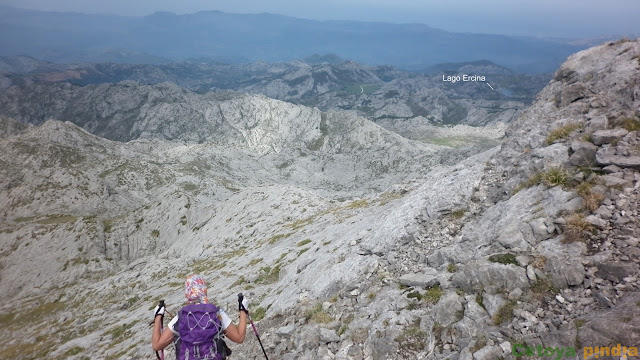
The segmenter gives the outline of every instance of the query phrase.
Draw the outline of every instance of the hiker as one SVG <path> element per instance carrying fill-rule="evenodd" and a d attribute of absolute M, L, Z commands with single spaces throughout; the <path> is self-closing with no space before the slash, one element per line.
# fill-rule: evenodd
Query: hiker
<path fill-rule="evenodd" d="M 161 332 L 163 316 L 165 311 L 164 304 L 158 305 L 154 311 L 154 320 L 152 334 L 152 349 L 157 352 L 162 350 L 174 341 L 174 337 L 178 337 L 180 342 L 176 346 L 176 353 L 179 360 L 190 359 L 187 353 L 200 357 L 224 359 L 230 352 L 221 338 L 221 333 L 235 343 L 241 343 L 245 340 L 248 302 L 245 297 L 239 295 L 239 326 L 235 325 L 224 311 L 209 303 L 207 296 L 207 287 L 203 278 L 199 275 L 188 276 L 185 282 L 185 295 L 189 304 L 180 310 L 168 325 L 163 332 Z M 204 344 L 198 344 L 204 341 L 209 341 Z M 212 351 L 220 354 L 213 354 Z M 215 314 L 211 318 L 210 314 Z"/>

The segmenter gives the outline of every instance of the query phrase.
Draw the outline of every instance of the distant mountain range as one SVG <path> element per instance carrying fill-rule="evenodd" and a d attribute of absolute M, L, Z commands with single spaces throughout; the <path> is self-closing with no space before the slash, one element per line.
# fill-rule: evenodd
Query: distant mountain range
<path fill-rule="evenodd" d="M 128 17 L 109 15 L 92 15 L 73 13 L 47 12 L 0 7 L 0 55 L 29 55 L 54 62 L 88 61 L 94 62 L 155 63 L 206 57 L 231 62 L 250 62 L 260 60 L 271 62 L 301 59 L 317 54 L 330 54 L 368 64 L 387 64 L 405 68 L 420 69 L 440 63 L 488 60 L 518 71 L 533 73 L 554 71 L 569 54 L 587 47 L 589 43 L 494 35 L 447 32 L 421 24 L 400 24 L 346 21 L 315 21 L 265 13 L 259 14 L 231 14 L 218 11 L 210 11 L 184 15 L 162 12 L 142 17 Z"/>

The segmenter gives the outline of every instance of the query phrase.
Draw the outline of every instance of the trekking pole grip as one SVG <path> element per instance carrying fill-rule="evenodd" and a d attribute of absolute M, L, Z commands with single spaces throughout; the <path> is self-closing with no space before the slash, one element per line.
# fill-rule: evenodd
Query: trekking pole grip
<path fill-rule="evenodd" d="M 164 316 L 164 314 L 160 314 L 160 310 L 161 312 L 165 306 L 165 302 L 164 300 L 160 300 L 158 304 L 158 306 L 156 312 L 154 316 L 161 315 L 163 318 Z"/>
<path fill-rule="evenodd" d="M 239 293 L 238 296 L 239 311 L 243 311 L 247 314 L 248 314 L 248 310 L 244 307 L 243 303 L 244 299 L 244 295 L 241 293 Z"/>

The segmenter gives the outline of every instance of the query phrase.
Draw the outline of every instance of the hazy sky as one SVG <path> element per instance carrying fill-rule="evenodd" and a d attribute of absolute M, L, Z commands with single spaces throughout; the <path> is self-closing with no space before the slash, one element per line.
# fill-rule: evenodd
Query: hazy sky
<path fill-rule="evenodd" d="M 236 13 L 252 13 L 267 12 L 311 19 L 324 20 L 340 19 L 405 23 L 417 22 L 452 31 L 495 33 L 516 35 L 587 37 L 611 34 L 640 34 L 640 0 L 486 0 L 482 1 L 474 0 L 236 0 L 232 1 L 206 0 L 34 0 L 0 0 L 0 4 L 30 9 L 64 11 L 74 11 L 88 13 L 105 13 L 137 16 L 150 14 L 156 11 L 169 11 L 181 14 L 207 10 L 217 10 Z"/>

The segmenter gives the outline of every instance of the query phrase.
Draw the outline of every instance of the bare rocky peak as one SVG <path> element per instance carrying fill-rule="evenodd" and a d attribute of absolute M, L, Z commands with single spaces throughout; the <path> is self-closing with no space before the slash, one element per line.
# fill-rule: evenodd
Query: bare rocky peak
<path fill-rule="evenodd" d="M 436 166 L 432 151 L 389 133 L 360 118 L 340 113 L 326 113 L 250 95 L 190 95 L 189 106 L 209 106 L 223 116 L 210 123 L 194 116 L 194 124 L 210 124 L 236 135 L 237 143 L 169 141 L 159 134 L 180 134 L 179 128 L 164 130 L 153 119 L 180 112 L 183 91 L 170 86 L 142 87 L 145 97 L 122 89 L 135 84 L 94 87 L 95 113 L 109 114 L 113 125 L 128 117 L 148 120 L 137 125 L 155 135 L 125 143 L 101 139 L 71 124 L 51 121 L 1 139 L 0 191 L 3 211 L 0 232 L 0 289 L 6 304 L 0 308 L 0 335 L 9 340 L 0 347 L 2 352 L 18 359 L 25 351 L 54 357 L 143 358 L 152 355 L 149 346 L 149 310 L 158 299 L 165 299 L 174 313 L 182 302 L 182 278 L 192 272 L 202 273 L 210 282 L 210 298 L 232 313 L 237 292 L 245 292 L 251 300 L 251 310 L 270 358 L 347 358 L 511 359 L 514 344 L 559 348 L 616 344 L 637 346 L 639 286 L 640 174 L 637 162 L 640 125 L 638 95 L 640 41 L 622 41 L 593 48 L 570 57 L 531 107 L 510 127 L 505 144 L 450 166 Z M 247 343 L 233 346 L 235 357 L 260 358 L 261 351 L 249 332 Z M 125 103 L 132 110 L 137 99 L 144 99 L 138 112 L 110 110 Z M 61 85 L 58 92 L 72 100 L 74 88 Z M 173 108 L 167 100 L 153 106 L 155 95 L 176 100 Z M 27 110 L 2 105 L 21 117 Z"/>
<path fill-rule="evenodd" d="M 12 119 L 3 117 L 0 121 L 0 138 L 8 137 L 16 134 L 28 128 L 28 124 L 23 123 Z"/>

